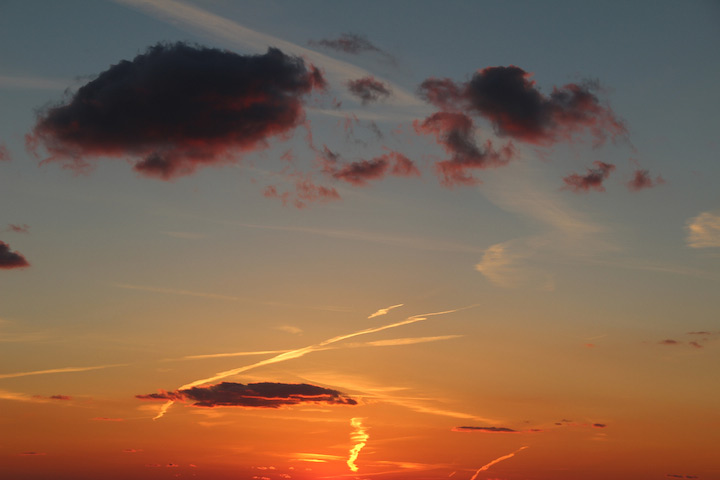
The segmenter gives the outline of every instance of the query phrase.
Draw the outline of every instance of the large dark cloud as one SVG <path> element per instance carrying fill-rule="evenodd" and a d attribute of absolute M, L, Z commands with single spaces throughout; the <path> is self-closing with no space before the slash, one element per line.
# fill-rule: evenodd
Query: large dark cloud
<path fill-rule="evenodd" d="M 264 148 L 271 137 L 285 136 L 304 121 L 303 97 L 314 89 L 325 87 L 325 81 L 319 71 L 299 58 L 286 55 L 273 47 L 262 55 L 245 56 L 222 50 L 179 43 L 155 45 L 132 60 L 117 63 L 80 88 L 67 102 L 50 108 L 41 113 L 32 132 L 27 138 L 28 147 L 35 152 L 41 144 L 50 154 L 44 161 L 58 161 L 71 168 L 87 168 L 91 161 L 102 156 L 127 158 L 133 162 L 135 170 L 145 176 L 168 179 L 192 173 L 199 167 L 235 162 L 245 152 Z"/>
<path fill-rule="evenodd" d="M 29 263 L 22 254 L 10 250 L 10 246 L 0 240 L 0 269 L 11 269 L 29 267 Z"/>
<path fill-rule="evenodd" d="M 269 382 L 245 384 L 229 382 L 202 387 L 198 387 L 170 392 L 163 391 L 159 393 L 144 395 L 136 395 L 137 398 L 145 400 L 169 400 L 193 402 L 193 406 L 202 407 L 233 407 L 274 408 L 305 403 L 317 404 L 346 405 L 356 405 L 357 401 L 335 390 L 308 384 L 296 384 L 274 383 Z"/>
<path fill-rule="evenodd" d="M 581 175 L 576 173 L 571 174 L 563 178 L 565 184 L 564 188 L 570 189 L 575 192 L 586 192 L 593 190 L 604 192 L 605 190 L 603 183 L 609 176 L 612 171 L 615 170 L 615 165 L 598 161 L 594 161 L 595 168 L 589 169 L 585 175 Z"/>
<path fill-rule="evenodd" d="M 389 87 L 382 82 L 377 80 L 372 75 L 349 81 L 347 83 L 348 90 L 354 95 L 361 99 L 363 105 L 389 97 L 392 93 Z"/>
<path fill-rule="evenodd" d="M 442 183 L 447 186 L 462 185 L 474 185 L 481 182 L 472 175 L 472 170 L 482 169 L 501 166 L 506 164 L 512 159 L 514 152 L 512 144 L 508 143 L 499 149 L 495 148 L 491 141 L 487 140 L 483 146 L 477 145 L 474 134 L 475 128 L 472 118 L 462 113 L 454 112 L 437 112 L 421 122 L 415 121 L 414 126 L 417 133 L 434 135 L 437 142 L 452 156 L 447 160 L 436 162 L 435 166 Z"/>
<path fill-rule="evenodd" d="M 548 145 L 560 141 L 569 140 L 577 133 L 589 131 L 599 144 L 609 137 L 625 136 L 627 132 L 623 124 L 607 105 L 603 104 L 598 96 L 599 88 L 598 82 L 571 83 L 561 87 L 554 87 L 550 95 L 543 94 L 530 79 L 531 74 L 515 66 L 486 68 L 476 72 L 468 82 L 457 83 L 449 79 L 428 79 L 419 86 L 419 94 L 427 101 L 446 111 L 460 111 L 481 116 L 490 121 L 498 135 L 511 137 L 524 142 L 541 145 Z"/>

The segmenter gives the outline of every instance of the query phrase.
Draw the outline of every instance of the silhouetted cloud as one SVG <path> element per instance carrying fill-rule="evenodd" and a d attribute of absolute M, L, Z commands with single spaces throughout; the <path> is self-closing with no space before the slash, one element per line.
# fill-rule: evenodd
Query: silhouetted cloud
<path fill-rule="evenodd" d="M 56 395 L 46 396 L 38 395 L 34 395 L 33 398 L 42 399 L 55 400 L 59 400 L 64 401 L 73 399 L 72 398 L 72 397 L 65 395 Z"/>
<path fill-rule="evenodd" d="M 570 140 L 574 135 L 588 130 L 598 143 L 603 143 L 607 137 L 625 136 L 628 131 L 608 106 L 603 104 L 597 94 L 600 88 L 597 82 L 570 83 L 561 87 L 554 87 L 550 95 L 543 95 L 530 78 L 531 74 L 515 66 L 486 67 L 475 73 L 468 83 L 457 83 L 449 79 L 429 78 L 419 86 L 419 93 L 422 98 L 444 110 L 476 114 L 490 121 L 498 135 L 511 137 L 524 142 L 543 145 Z"/>
<path fill-rule="evenodd" d="M 421 122 L 415 120 L 414 125 L 415 131 L 421 134 L 430 134 L 434 135 L 438 143 L 451 155 L 450 159 L 436 162 L 435 166 L 441 182 L 444 186 L 467 185 L 474 185 L 481 182 L 471 174 L 471 170 L 502 166 L 508 163 L 512 159 L 514 152 L 513 145 L 508 143 L 497 151 L 489 139 L 481 148 L 476 144 L 474 136 L 474 122 L 469 116 L 462 113 L 446 112 L 437 112 Z"/>
<path fill-rule="evenodd" d="M 695 475 L 688 475 L 670 474 L 666 474 L 667 477 L 674 478 L 696 479 L 700 478 L 699 476 Z"/>
<path fill-rule="evenodd" d="M 681 343 L 673 339 L 666 339 L 659 342 L 657 343 L 664 345 L 677 345 Z"/>
<path fill-rule="evenodd" d="M 463 432 L 472 432 L 499 433 L 519 433 L 518 431 L 510 428 L 504 427 L 495 427 L 473 426 L 459 426 L 452 429 L 454 431 Z"/>
<path fill-rule="evenodd" d="M 687 332 L 688 335 L 711 335 L 711 332 L 707 331 L 690 331 L 692 332 Z"/>
<path fill-rule="evenodd" d="M 260 383 L 244 384 L 228 382 L 203 387 L 193 387 L 172 392 L 160 391 L 160 393 L 135 396 L 144 400 L 165 400 L 194 402 L 192 406 L 203 407 L 232 407 L 273 408 L 304 403 L 340 405 L 356 405 L 357 401 L 335 390 L 308 384 L 292 384 L 264 382 Z"/>
<path fill-rule="evenodd" d="M 371 76 L 367 76 L 356 80 L 352 80 L 347 82 L 348 89 L 352 94 L 361 99 L 363 105 L 389 97 L 392 93 L 389 87 Z"/>
<path fill-rule="evenodd" d="M 117 63 L 77 90 L 67 102 L 47 109 L 40 114 L 32 133 L 27 136 L 28 149 L 35 152 L 40 144 L 50 153 L 44 162 L 57 161 L 70 168 L 85 169 L 99 156 L 127 158 L 134 162 L 133 168 L 141 175 L 165 179 L 191 174 L 199 167 L 237 162 L 242 153 L 266 148 L 269 138 L 286 135 L 304 121 L 303 96 L 315 89 L 325 89 L 326 83 L 318 69 L 298 58 L 287 55 L 272 47 L 263 55 L 241 55 L 228 51 L 179 43 L 157 44 L 131 60 Z"/>
<path fill-rule="evenodd" d="M 0 240 L 0 269 L 12 269 L 30 267 L 29 263 L 21 253 L 10 251 L 10 246 Z"/>
<path fill-rule="evenodd" d="M 606 424 L 598 423 L 594 423 L 592 426 L 595 428 L 606 428 L 607 425 Z"/>
<path fill-rule="evenodd" d="M 604 180 L 607 179 L 611 172 L 615 169 L 615 165 L 597 161 L 593 162 L 596 168 L 589 169 L 585 175 L 580 175 L 575 173 L 563 178 L 565 184 L 565 188 L 569 189 L 575 192 L 585 192 L 592 190 L 603 192 L 605 191 L 603 184 Z"/>
<path fill-rule="evenodd" d="M 688 233 L 687 240 L 688 246 L 695 248 L 703 248 L 720 247 L 720 214 L 712 212 L 703 212 L 688 221 L 687 226 Z"/>
<path fill-rule="evenodd" d="M 703 345 L 702 345 L 695 341 L 691 341 L 690 343 L 689 341 L 689 345 L 694 347 L 697 348 L 703 348 Z"/>

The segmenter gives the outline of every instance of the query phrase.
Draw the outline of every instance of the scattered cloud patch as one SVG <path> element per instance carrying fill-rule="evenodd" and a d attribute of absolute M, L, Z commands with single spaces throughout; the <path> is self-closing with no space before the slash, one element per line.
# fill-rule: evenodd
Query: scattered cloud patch
<path fill-rule="evenodd" d="M 359 79 L 348 81 L 347 86 L 349 92 L 360 99 L 363 105 L 373 102 L 388 98 L 393 93 L 387 85 L 371 76 L 367 76 Z"/>
<path fill-rule="evenodd" d="M 560 87 L 554 87 L 550 95 L 543 94 L 536 86 L 531 74 L 513 65 L 485 68 L 476 72 L 468 82 L 457 83 L 449 79 L 429 78 L 419 86 L 420 97 L 444 110 L 459 110 L 478 115 L 490 121 L 498 135 L 510 137 L 521 141 L 538 145 L 548 145 L 561 141 L 568 141 L 576 134 L 587 131 L 595 138 L 596 143 L 602 144 L 608 136 L 613 138 L 627 136 L 627 130 L 623 124 L 599 97 L 600 85 L 596 82 L 571 83 Z"/>
<path fill-rule="evenodd" d="M 615 165 L 598 161 L 594 161 L 595 168 L 589 169 L 585 175 L 575 173 L 563 178 L 565 184 L 564 188 L 577 192 L 586 192 L 593 190 L 601 192 L 605 191 L 603 183 L 609 176 L 612 171 L 615 170 Z"/>
<path fill-rule="evenodd" d="M 30 227 L 28 225 L 24 224 L 8 224 L 8 226 L 6 230 L 7 231 L 15 233 L 21 233 L 25 234 L 29 233 L 29 231 Z"/>
<path fill-rule="evenodd" d="M 11 161 L 11 157 L 10 153 L 5 144 L 1 143 L 0 144 L 0 162 L 5 161 Z"/>
<path fill-rule="evenodd" d="M 10 246 L 0 240 L 0 269 L 8 269 L 25 268 L 30 266 L 30 264 L 22 254 L 10 250 Z"/>
<path fill-rule="evenodd" d="M 677 345 L 681 343 L 673 339 L 667 339 L 657 342 L 662 345 Z"/>
<path fill-rule="evenodd" d="M 277 408 L 285 406 L 304 404 L 357 405 L 357 401 L 344 395 L 338 391 L 308 384 L 290 384 L 265 382 L 261 383 L 244 384 L 228 382 L 203 387 L 193 387 L 171 392 L 163 391 L 159 393 L 135 396 L 143 400 L 163 400 L 193 402 L 193 406 L 200 407 L 235 407 L 258 408 Z"/>
<path fill-rule="evenodd" d="M 652 188 L 659 185 L 666 183 L 664 179 L 659 174 L 653 181 L 648 170 L 637 169 L 633 174 L 633 178 L 627 183 L 628 188 L 632 191 L 639 191 L 645 189 Z"/>
<path fill-rule="evenodd" d="M 335 169 L 332 173 L 333 178 L 349 183 L 356 186 L 365 186 L 371 180 L 376 180 L 381 179 L 388 175 L 403 177 L 420 176 L 420 172 L 412 161 L 402 154 L 396 151 L 392 151 L 369 160 L 362 160 L 349 163 Z"/>
<path fill-rule="evenodd" d="M 101 156 L 130 159 L 136 172 L 141 175 L 167 180 L 192 173 L 201 167 L 234 163 L 245 153 L 265 148 L 270 138 L 286 136 L 304 121 L 303 97 L 316 89 L 324 89 L 326 85 L 321 73 L 312 65 L 307 66 L 301 58 L 289 56 L 272 47 L 264 55 L 240 55 L 229 51 L 179 43 L 154 45 L 130 61 L 120 61 L 78 89 L 66 103 L 51 107 L 41 112 L 32 133 L 27 136 L 28 148 L 35 153 L 42 144 L 49 154 L 43 162 L 59 162 L 69 168 L 83 170 L 90 167 L 90 162 Z"/>
<path fill-rule="evenodd" d="M 441 161 L 435 163 L 435 168 L 442 184 L 449 187 L 460 185 L 475 185 L 481 182 L 473 176 L 472 170 L 484 169 L 506 165 L 514 156 L 514 147 L 510 142 L 500 148 L 496 149 L 491 140 L 487 140 L 484 145 L 480 146 L 476 143 L 474 122 L 471 117 L 463 113 L 453 112 L 438 112 L 426 118 L 421 122 L 415 121 L 413 125 L 415 130 L 418 134 L 433 135 L 438 143 L 450 155 L 449 159 Z"/>
<path fill-rule="evenodd" d="M 35 395 L 32 397 L 38 399 L 56 400 L 65 401 L 70 400 L 73 398 L 72 397 L 65 395 L 57 395 L 45 396 L 39 395 Z"/>
<path fill-rule="evenodd" d="M 691 219 L 687 223 L 687 229 L 688 233 L 687 240 L 688 245 L 692 248 L 703 248 L 720 247 L 720 214 L 713 212 L 704 212 L 699 215 Z"/>

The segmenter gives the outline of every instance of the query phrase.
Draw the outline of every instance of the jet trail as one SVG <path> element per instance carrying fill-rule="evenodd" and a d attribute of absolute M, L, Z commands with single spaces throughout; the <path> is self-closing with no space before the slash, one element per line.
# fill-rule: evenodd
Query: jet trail
<path fill-rule="evenodd" d="M 67 367 L 35 371 L 24 372 L 4 374 L 0 374 L 0 379 L 21 377 L 26 376 L 46 374 L 70 372 L 79 372 L 95 370 L 115 367 L 128 366 L 131 364 L 109 364 L 111 365 L 106 365 L 86 367 Z"/>
<path fill-rule="evenodd" d="M 328 345 L 361 335 L 369 334 L 426 320 L 426 317 L 452 313 L 476 306 L 473 305 L 468 307 L 438 312 L 428 313 L 409 317 L 402 321 L 378 327 L 370 328 L 347 334 L 333 337 L 316 344 L 282 353 L 268 359 L 249 365 L 217 373 L 213 376 L 191 382 L 178 388 L 178 390 L 182 390 L 203 385 L 212 382 L 256 368 L 263 366 L 299 358 L 309 353 L 322 350 Z M 154 420 L 161 418 L 173 404 L 174 400 L 170 400 L 163 405 L 158 413 L 153 419 Z"/>
<path fill-rule="evenodd" d="M 480 472 L 488 470 L 492 466 L 500 462 L 513 457 L 515 455 L 529 446 L 524 446 L 513 452 L 507 455 L 502 456 L 494 460 L 483 466 L 478 469 L 470 480 L 476 480 L 476 479 Z"/>

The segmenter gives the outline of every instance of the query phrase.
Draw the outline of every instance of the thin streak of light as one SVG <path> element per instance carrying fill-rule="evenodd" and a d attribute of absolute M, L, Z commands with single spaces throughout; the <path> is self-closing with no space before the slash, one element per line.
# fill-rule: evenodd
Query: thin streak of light
<path fill-rule="evenodd" d="M 109 364 L 111 365 L 106 365 L 86 367 L 68 367 L 35 371 L 4 374 L 0 374 L 0 379 L 22 377 L 26 376 L 47 374 L 56 373 L 75 372 L 79 372 L 95 370 L 116 367 L 127 366 L 131 364 Z"/>
<path fill-rule="evenodd" d="M 476 480 L 476 479 L 480 472 L 488 470 L 492 466 L 500 462 L 513 457 L 515 455 L 529 446 L 523 446 L 514 452 L 500 457 L 479 468 L 470 480 Z"/>
<path fill-rule="evenodd" d="M 351 418 L 351 426 L 355 429 L 351 436 L 351 440 L 356 444 L 349 450 L 349 456 L 346 462 L 351 471 L 356 472 L 359 470 L 355 462 L 360 452 L 365 445 L 369 437 L 362 424 L 362 418 Z"/>
<path fill-rule="evenodd" d="M 216 294 L 183 290 L 145 286 L 122 284 L 116 284 L 114 286 L 125 289 L 139 290 L 144 291 L 177 295 L 194 296 L 199 297 L 234 301 L 243 300 L 242 298 L 233 296 L 228 296 Z"/>
<path fill-rule="evenodd" d="M 291 350 L 267 350 L 265 351 L 251 351 L 228 353 L 211 354 L 197 355 L 193 355 L 181 357 L 179 360 L 192 359 L 197 359 L 216 358 L 225 357 L 248 356 L 270 354 L 276 354 L 289 352 Z"/>
<path fill-rule="evenodd" d="M 386 315 L 390 310 L 403 306 L 405 304 L 396 304 L 398 305 L 389 306 L 389 307 L 377 310 L 377 311 L 366 318 L 370 319 L 374 318 L 382 315 Z"/>
<path fill-rule="evenodd" d="M 471 306 L 439 312 L 435 312 L 412 316 L 402 321 L 378 327 L 370 328 L 351 333 L 330 338 L 319 343 L 298 349 L 285 352 L 253 364 L 217 373 L 213 376 L 188 383 L 178 388 L 178 390 L 186 389 L 198 386 L 241 373 L 259 367 L 289 360 L 301 357 L 309 353 L 320 350 L 329 345 L 350 338 L 377 332 L 426 320 L 426 316 L 434 316 L 452 313 L 474 307 L 475 305 Z M 169 401 L 162 405 L 158 413 L 152 420 L 156 420 L 162 417 L 174 403 L 173 399 Z"/>

